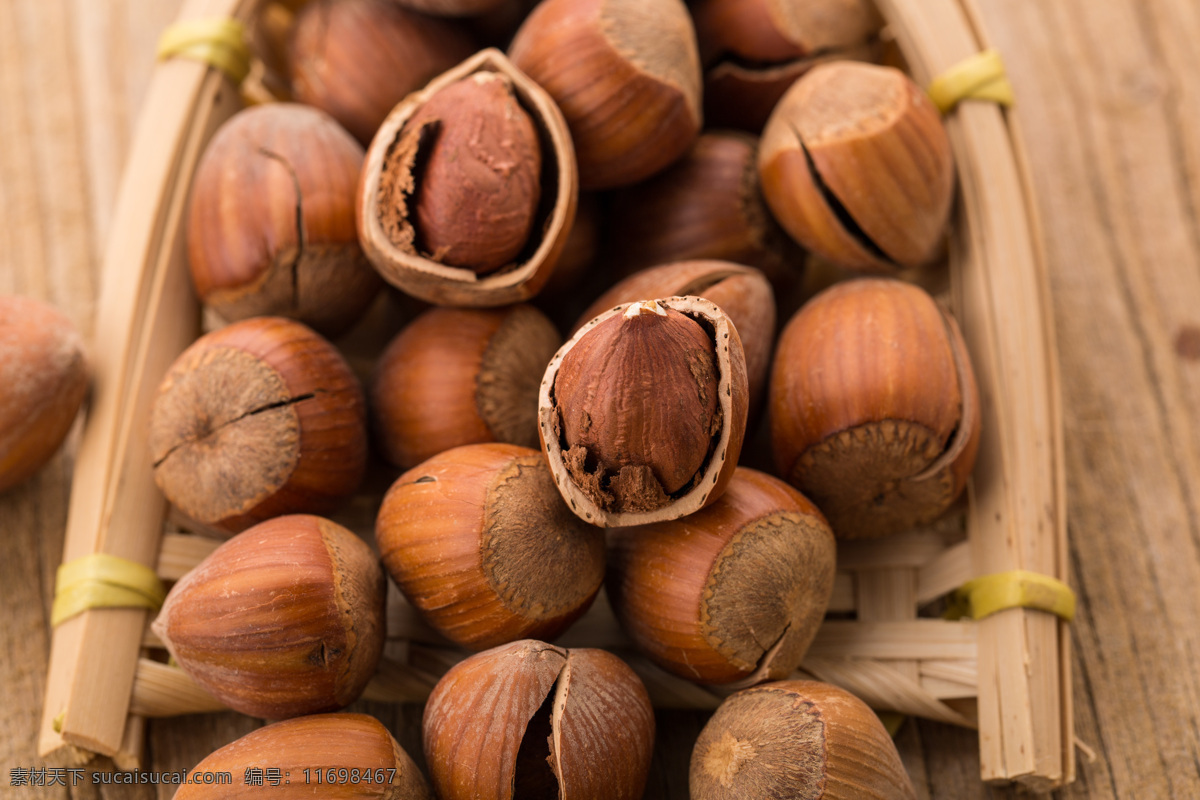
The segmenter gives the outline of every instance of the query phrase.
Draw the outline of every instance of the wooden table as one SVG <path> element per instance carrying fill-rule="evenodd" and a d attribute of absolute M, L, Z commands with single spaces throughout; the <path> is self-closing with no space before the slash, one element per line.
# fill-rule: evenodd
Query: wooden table
<path fill-rule="evenodd" d="M 1082 603 L 1074 625 L 1076 722 L 1080 746 L 1079 779 L 1062 797 L 1200 797 L 1200 77 L 1200 5 L 1191 0 L 977 0 L 1005 57 L 1016 91 L 1044 226 L 1064 387 L 1072 579 Z M 86 333 L 92 329 L 99 281 L 98 264 L 158 33 L 173 18 L 180 0 L 2 0 L 0 9 L 0 291 L 32 295 L 60 306 Z M 0 497 L 0 540 L 8 547 L 0 563 L 0 768 L 5 788 L 12 768 L 38 765 L 33 742 L 39 718 L 48 647 L 48 618 L 55 566 L 60 562 L 75 432 L 66 449 L 33 481 Z M 1016 797 L 1013 790 L 989 790 L 979 783 L 975 734 L 930 723 L 907 723 L 897 739 L 921 798 Z M 226 714 L 151 723 L 147 770 L 188 769 L 213 749 L 256 726 L 251 719 Z M 663 714 L 658 759 L 647 797 L 685 797 L 686 758 L 704 717 L 696 714 Z M 5 796 L 139 798 L 156 796 L 153 787 L 96 787 L 84 782 L 76 788 L 6 789 Z M 374 706 L 410 752 L 419 752 L 417 708 Z"/>

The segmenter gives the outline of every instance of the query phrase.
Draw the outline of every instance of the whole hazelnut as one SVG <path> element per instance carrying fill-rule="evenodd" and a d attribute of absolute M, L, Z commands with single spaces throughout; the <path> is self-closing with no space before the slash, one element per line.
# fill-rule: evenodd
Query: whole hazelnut
<path fill-rule="evenodd" d="M 440 454 L 401 476 L 385 495 L 376 526 L 376 539 L 385 567 L 407 598 L 429 624 L 452 641 L 477 651 L 522 638 L 554 639 L 589 608 L 604 578 L 604 531 L 583 522 L 568 510 L 558 493 L 541 452 L 505 444 L 480 444 L 461 447 Z"/>
<path fill-rule="evenodd" d="M 181 784 L 174 800 L 238 800 L 262 797 L 265 792 L 280 800 L 313 797 L 317 788 L 323 798 L 380 798 L 384 800 L 434 800 L 427 783 L 414 762 L 381 722 L 368 715 L 347 713 L 309 715 L 264 726 L 211 753 L 192 769 L 192 775 L 229 772 L 234 782 L 210 785 L 197 781 Z M 253 766 L 263 770 L 279 770 L 284 780 L 278 785 L 249 782 L 248 773 Z"/>
<path fill-rule="evenodd" d="M 812 502 L 780 480 L 747 468 L 738 468 L 724 494 L 713 504 L 685 518 L 611 531 L 608 595 L 620 624 L 642 651 L 665 670 L 698 683 L 747 685 L 788 676 L 800 663 L 825 614 L 833 586 L 836 553 L 833 532 Z"/>
<path fill-rule="evenodd" d="M 291 33 L 289 67 L 295 99 L 326 111 L 364 145 L 368 144 L 392 108 L 411 92 L 424 86 L 430 79 L 460 62 L 475 50 L 469 35 L 454 23 L 425 16 L 388 0 L 317 0 L 301 8 Z"/>
<path fill-rule="evenodd" d="M 360 145 L 326 113 L 300 104 L 272 103 L 249 108 L 234 115 L 217 131 L 201 159 L 193 182 L 187 222 L 188 262 L 199 299 L 230 321 L 269 314 L 295 318 L 330 336 L 349 328 L 370 303 L 383 283 L 366 260 L 356 238 L 354 197 L 364 154 Z"/>
<path fill-rule="evenodd" d="M 714 501 L 723 492 L 737 462 L 745 432 L 748 404 L 745 357 L 739 336 L 728 316 L 712 302 L 695 297 L 675 297 L 620 305 L 592 319 L 561 348 L 547 367 L 539 394 L 539 434 L 557 485 L 574 513 L 604 527 L 636 525 L 687 515 Z"/>
<path fill-rule="evenodd" d="M 941 250 L 954 189 L 954 166 L 949 140 L 936 110 L 922 90 L 899 70 L 853 62 L 835 62 L 814 67 L 790 88 L 773 111 L 764 131 L 758 159 L 763 194 L 773 214 L 789 234 L 809 250 L 838 265 L 862 271 L 888 272 L 920 266 L 934 259 Z"/>
<path fill-rule="evenodd" d="M 333 510 L 358 489 L 366 467 L 366 411 L 361 388 L 346 362 L 331 344 L 300 323 L 277 317 L 247 319 L 201 337 L 179 356 L 162 381 L 151 412 L 149 441 L 155 480 L 167 499 L 189 518 L 215 529 L 233 533 L 275 515 L 300 512 L 323 513 Z"/>
<path fill-rule="evenodd" d="M 58 450 L 70 429 L 87 392 L 88 372 L 81 336 L 68 318 L 52 307 L 28 297 L 0 295 L 0 384 L 4 387 L 0 395 L 0 492 L 19 484 L 41 469 Z"/>
<path fill-rule="evenodd" d="M 683 155 L 699 133 L 702 121 L 699 58 L 691 19 L 682 0 L 543 0 L 517 31 L 509 50 L 513 63 L 547 90 L 564 113 L 576 150 L 581 185 L 586 189 L 602 189 L 633 184 L 657 172 Z"/>
<path fill-rule="evenodd" d="M 345 528 L 317 516 L 291 515 L 268 520 L 223 543 L 172 587 L 152 628 L 181 667 L 196 683 L 230 708 L 252 716 L 277 719 L 334 710 L 354 702 L 377 669 L 384 639 L 385 579 L 376 556 L 364 542 Z"/>
<path fill-rule="evenodd" d="M 439 305 L 498 306 L 529 299 L 544 285 L 565 243 L 573 221 L 578 190 L 573 149 L 562 116 L 547 93 L 508 62 L 501 52 L 485 49 L 401 101 L 382 124 L 367 153 L 358 192 L 359 235 L 368 258 L 386 280 L 411 295 Z"/>
<path fill-rule="evenodd" d="M 581 800 L 634 800 L 641 798 L 648 774 L 654 739 L 654 714 L 647 692 L 636 674 L 615 655 L 596 649 L 562 649 L 527 639 L 477 654 L 455 665 L 435 687 L 424 710 L 423 725 L 425 754 L 433 787 L 442 800 L 492 800 L 562 798 Z"/>
<path fill-rule="evenodd" d="M 875 713 L 855 696 L 837 687 L 816 682 L 794 680 L 768 684 L 738 692 L 725 700 L 703 729 L 693 751 L 689 773 L 689 789 L 692 800 L 740 800 L 768 797 L 833 800 L 915 800 L 916 794 L 892 740 Z"/>
<path fill-rule="evenodd" d="M 434 308 L 424 312 L 398 334 L 379 357 L 371 383 L 370 402 L 373 427 L 379 449 L 388 461 L 407 470 L 443 451 L 462 445 L 486 442 L 504 442 L 530 447 L 537 447 L 537 391 L 545 366 L 561 343 L 561 336 L 545 316 L 529 305 L 518 305 L 497 309 Z"/>
<path fill-rule="evenodd" d="M 859 279 L 838 284 L 818 294 L 793 317 L 780 336 L 772 372 L 769 405 L 771 436 L 778 473 L 817 503 L 840 538 L 879 537 L 928 522 L 944 512 L 965 487 L 979 444 L 978 392 L 966 349 L 954 320 L 918 286 L 891 279 Z"/>

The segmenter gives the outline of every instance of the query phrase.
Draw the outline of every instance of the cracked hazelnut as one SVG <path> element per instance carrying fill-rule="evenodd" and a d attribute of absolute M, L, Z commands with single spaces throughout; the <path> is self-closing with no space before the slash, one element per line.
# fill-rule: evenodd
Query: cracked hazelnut
<path fill-rule="evenodd" d="M 155 481 L 171 503 L 187 517 L 218 530 L 236 532 L 265 519 L 287 513 L 332 511 L 358 489 L 366 464 L 366 414 L 361 388 L 346 362 L 332 345 L 299 322 L 273 317 L 244 320 L 201 337 L 179 356 L 165 375 L 152 409 L 149 438 Z"/>
<path fill-rule="evenodd" d="M 745 357 L 739 335 L 726 314 L 712 302 L 695 297 L 676 297 L 620 305 L 592 319 L 559 350 L 546 370 L 539 395 L 539 434 L 558 487 L 574 512 L 591 523 L 608 527 L 640 524 L 684 516 L 715 500 L 724 490 L 736 464 L 745 432 L 748 397 Z"/>
<path fill-rule="evenodd" d="M 689 789 L 692 800 L 740 800 L 771 797 L 810 800 L 915 800 L 916 794 L 890 735 L 874 712 L 857 697 L 837 687 L 812 681 L 791 680 L 768 684 L 738 692 L 725 700 L 702 730 L 694 748 L 689 771 Z"/>
<path fill-rule="evenodd" d="M 199 299 L 230 321 L 266 314 L 296 318 L 326 335 L 334 335 L 347 329 L 368 306 L 383 284 L 362 253 L 356 237 L 354 197 L 363 157 L 361 146 L 326 113 L 299 104 L 271 103 L 246 109 L 233 116 L 217 131 L 200 161 L 192 187 L 187 223 L 188 262 Z"/>
<path fill-rule="evenodd" d="M 979 446 L 979 398 L 970 361 L 956 323 L 925 291 L 913 285 L 892 279 L 859 279 L 838 284 L 818 294 L 793 317 L 780 336 L 772 372 L 769 405 L 771 435 L 778 474 L 810 497 L 822 510 L 839 538 L 878 537 L 932 521 L 947 509 L 964 488 Z"/>
<path fill-rule="evenodd" d="M 366 254 L 386 280 L 409 294 L 440 305 L 495 306 L 527 300 L 543 286 L 562 250 L 574 218 L 577 195 L 574 155 L 562 116 L 548 95 L 494 50 L 482 51 L 399 103 L 382 125 L 368 149 L 358 193 L 360 237 Z"/>
<path fill-rule="evenodd" d="M 581 648 L 568 650 L 526 639 L 477 654 L 455 665 L 434 688 L 425 709 L 423 723 L 425 755 L 433 786 L 441 800 L 557 800 L 636 800 L 642 796 L 649 770 L 655 731 L 654 714 L 647 692 L 636 674 L 619 658 L 602 650 Z"/>
<path fill-rule="evenodd" d="M 924 92 L 899 70 L 854 62 L 836 62 L 815 67 L 793 85 L 775 108 L 763 134 L 758 161 L 763 194 L 774 216 L 789 234 L 809 250 L 840 266 L 861 271 L 890 273 L 927 264 L 941 252 L 954 189 L 954 165 L 949 141 L 938 113 Z"/>
<path fill-rule="evenodd" d="M 80 334 L 68 318 L 52 307 L 28 297 L 0 295 L 0 414 L 0 493 L 30 477 L 45 465 L 57 451 L 71 428 L 88 389 L 88 371 Z"/>
<path fill-rule="evenodd" d="M 528 447 L 537 447 L 537 390 L 545 367 L 562 340 L 556 328 L 538 310 L 524 304 L 498 309 L 433 308 L 423 313 L 398 334 L 379 357 L 371 383 L 370 402 L 375 440 L 387 461 L 408 470 L 440 452 L 462 445 L 487 442 L 505 442 Z"/>
<path fill-rule="evenodd" d="M 228 540 L 174 585 L 152 627 L 182 669 L 210 694 L 233 709 L 256 717 L 276 719 L 335 710 L 355 701 L 377 668 L 384 639 L 385 579 L 377 558 L 365 542 L 346 529 L 319 516 L 291 515 L 268 520 Z"/>
<path fill-rule="evenodd" d="M 747 685 L 788 676 L 799 664 L 825 614 L 833 586 L 836 553 L 833 533 L 816 507 L 793 488 L 775 478 L 747 468 L 738 468 L 723 495 L 713 504 L 685 518 L 611 530 L 608 594 L 618 620 L 640 649 L 664 669 L 698 683 Z"/>
<path fill-rule="evenodd" d="M 456 24 L 412 12 L 389 0 L 316 0 L 299 10 L 290 39 L 289 73 L 296 99 L 326 111 L 364 145 L 368 144 L 387 115 L 407 94 L 424 86 L 429 80 L 468 57 L 474 50 L 470 36 Z"/>
<path fill-rule="evenodd" d="M 461 447 L 439 454 L 401 476 L 385 495 L 376 526 L 376 540 L 386 568 L 406 597 L 430 625 L 456 643 L 478 650 L 523 638 L 552 639 L 561 633 L 590 607 L 604 578 L 604 531 L 581 521 L 565 507 L 540 451 L 503 444 L 480 444 Z"/>

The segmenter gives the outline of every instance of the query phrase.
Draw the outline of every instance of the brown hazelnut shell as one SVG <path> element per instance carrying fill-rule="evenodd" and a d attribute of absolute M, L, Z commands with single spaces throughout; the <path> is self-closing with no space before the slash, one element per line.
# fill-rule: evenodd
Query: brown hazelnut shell
<path fill-rule="evenodd" d="M 755 470 L 738 468 L 725 492 L 716 502 L 685 518 L 611 531 L 608 595 L 620 623 L 641 650 L 664 669 L 698 683 L 744 686 L 788 676 L 799 664 L 825 615 L 833 585 L 836 553 L 833 533 L 816 506 L 784 482 Z"/>
<path fill-rule="evenodd" d="M 406 470 L 443 451 L 462 445 L 487 442 L 506 442 L 527 447 L 537 447 L 537 393 L 545 366 L 561 343 L 560 333 L 546 317 L 531 306 L 522 304 L 499 309 L 434 308 L 424 312 L 398 334 L 379 357 L 371 383 L 370 400 L 373 430 L 379 450 L 388 461 Z"/>
<path fill-rule="evenodd" d="M 739 335 L 731 320 L 715 303 L 698 297 L 684 296 L 656 300 L 657 305 L 703 322 L 710 336 L 716 365 L 717 385 L 716 403 L 721 422 L 720 430 L 709 444 L 707 456 L 688 484 L 670 496 L 666 505 L 647 511 L 626 511 L 606 509 L 593 496 L 593 492 L 579 485 L 568 466 L 561 436 L 562 425 L 555 384 L 563 359 L 593 330 L 608 319 L 625 313 L 633 303 L 619 305 L 587 322 L 555 355 L 546 369 L 539 392 L 539 433 L 542 447 L 560 492 L 574 513 L 590 523 L 606 527 L 632 526 L 685 516 L 715 501 L 725 489 L 734 471 L 743 442 L 748 411 L 748 390 L 745 356 Z M 669 457 L 677 443 L 667 437 L 648 444 L 662 448 L 665 455 Z M 674 387 L 661 387 L 658 397 L 668 397 Z M 652 375 L 641 375 L 642 380 L 654 379 Z"/>
<path fill-rule="evenodd" d="M 355 223 L 355 192 L 364 154 L 360 145 L 325 112 L 295 103 L 270 103 L 248 108 L 233 116 L 217 131 L 201 159 L 192 186 L 187 222 L 188 264 L 199 299 L 230 321 L 265 315 L 278 315 L 297 319 L 330 336 L 346 330 L 368 306 L 383 285 L 358 246 Z"/>
<path fill-rule="evenodd" d="M 859 271 L 893 273 L 898 269 L 917 267 L 933 260 L 941 250 L 954 190 L 954 166 L 949 140 L 938 113 L 926 95 L 908 77 L 896 69 L 846 61 L 820 65 L 805 73 L 779 102 L 765 128 L 758 158 L 763 194 L 776 219 L 802 246 L 834 263 Z"/>
<path fill-rule="evenodd" d="M 487 48 L 438 77 L 397 105 L 380 127 L 367 152 L 358 191 L 358 232 L 365 254 L 385 280 L 409 294 L 435 304 L 474 307 L 491 307 L 525 301 L 537 293 L 550 275 L 564 246 L 574 220 L 578 189 L 574 150 L 563 116 L 547 93 L 510 63 L 502 52 Z M 512 265 L 480 276 L 470 269 L 445 265 L 425 257 L 411 247 L 402 248 L 391 240 L 381 221 L 380 193 L 386 169 L 411 170 L 412 163 L 389 166 L 389 156 L 406 122 L 431 97 L 441 89 L 481 71 L 497 72 L 508 78 L 521 105 L 530 116 L 538 133 L 542 161 L 541 200 L 530 241 Z M 394 180 L 413 181 L 412 175 L 399 174 Z"/>
<path fill-rule="evenodd" d="M 506 444 L 479 444 L 457 448 L 438 455 L 402 475 L 385 495 L 376 525 L 376 539 L 386 569 L 413 606 L 430 625 L 454 642 L 478 651 L 523 638 L 553 639 L 589 608 L 604 579 L 604 531 L 581 521 L 564 506 L 540 451 Z"/>
<path fill-rule="evenodd" d="M 894 279 L 848 280 L 818 294 L 787 324 L 779 340 L 772 372 L 769 408 L 771 434 L 778 473 L 806 494 L 822 509 L 839 538 L 879 537 L 934 520 L 961 494 L 974 462 L 980 434 L 978 390 L 966 348 L 955 321 L 921 288 Z"/>
<path fill-rule="evenodd" d="M 207 785 L 198 781 L 181 784 L 174 800 L 238 800 L 263 797 L 267 793 L 279 800 L 313 797 L 318 771 L 324 777 L 329 769 L 338 777 L 338 770 L 351 770 L 350 781 L 320 781 L 320 795 L 331 800 L 374 798 L 382 800 L 433 800 L 432 792 L 413 760 L 379 720 L 364 714 L 336 713 L 313 715 L 282 721 L 257 729 L 213 752 L 190 770 L 194 775 L 228 772 L 233 783 Z M 246 784 L 246 772 L 251 767 L 280 770 L 280 785 L 267 781 L 264 785 Z M 370 775 L 370 779 L 353 780 L 353 774 Z"/>
<path fill-rule="evenodd" d="M 172 587 L 152 627 L 182 669 L 210 694 L 234 710 L 269 720 L 341 709 L 356 699 L 377 669 L 384 639 L 385 579 L 377 557 L 363 541 L 340 525 L 316 516 L 290 515 L 268 520 L 225 542 Z"/>
<path fill-rule="evenodd" d="M 744 350 L 748 382 L 750 409 L 758 408 L 765 395 L 766 383 L 775 335 L 776 313 L 773 290 L 765 276 L 757 269 L 728 261 L 714 260 L 689 260 L 652 267 L 635 273 L 603 293 L 581 316 L 574 326 L 576 330 L 609 308 L 641 299 L 691 295 L 705 298 L 716 304 L 727 314 L 737 330 Z"/>
<path fill-rule="evenodd" d="M 71 321 L 55 308 L 28 297 L 0 295 L 0 408 L 0 493 L 19 484 L 41 469 L 57 451 L 70 430 L 88 389 L 88 369 L 81 336 Z"/>
<path fill-rule="evenodd" d="M 916 793 L 900 759 L 896 746 L 875 713 L 864 702 L 840 688 L 818 682 L 793 680 L 772 683 L 738 692 L 725 700 L 702 731 L 693 751 L 689 774 L 689 789 L 692 800 L 743 800 L 747 798 L 772 797 L 819 800 L 915 800 Z"/>
<path fill-rule="evenodd" d="M 241 321 L 201 337 L 177 358 L 162 381 L 151 412 L 149 441 L 155 480 L 168 499 L 188 518 L 226 532 L 234 532 L 285 513 L 326 513 L 336 508 L 358 489 L 365 471 L 367 454 L 365 405 L 360 385 L 343 358 L 331 344 L 301 323 L 277 317 L 264 317 Z"/>
<path fill-rule="evenodd" d="M 296 99 L 326 111 L 364 145 L 368 144 L 387 115 L 407 94 L 424 86 L 429 80 L 469 56 L 475 49 L 469 35 L 456 24 L 415 13 L 390 0 L 317 0 L 300 9 L 290 36 L 289 72 Z"/>
<path fill-rule="evenodd" d="M 778 63 L 855 46 L 873 37 L 883 24 L 879 13 L 869 0 L 807 0 L 803 3 L 792 0 L 698 0 L 692 9 L 701 58 L 708 65 L 721 56 L 730 55 L 747 62 Z"/>
<path fill-rule="evenodd" d="M 581 185 L 586 189 L 604 189 L 630 185 L 651 176 L 683 155 L 699 133 L 702 121 L 700 64 L 690 15 L 681 0 L 545 0 L 536 7 L 517 32 L 509 49 L 513 63 L 546 89 L 564 113 L 575 146 Z"/>
<path fill-rule="evenodd" d="M 435 687 L 426 706 L 423 721 L 425 755 L 434 789 L 442 800 L 507 800 L 514 798 L 566 797 L 578 800 L 636 800 L 642 796 L 649 769 L 655 732 L 654 713 L 647 693 L 638 676 L 616 656 L 601 650 L 560 648 L 527 639 L 477 654 L 455 665 Z"/>

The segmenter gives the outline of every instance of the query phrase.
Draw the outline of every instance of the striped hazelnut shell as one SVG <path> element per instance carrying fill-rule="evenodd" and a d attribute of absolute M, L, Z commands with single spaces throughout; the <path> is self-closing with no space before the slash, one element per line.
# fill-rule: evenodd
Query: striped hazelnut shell
<path fill-rule="evenodd" d="M 738 468 L 723 495 L 714 503 L 685 518 L 611 530 L 608 595 L 617 618 L 642 652 L 667 671 L 698 683 L 744 686 L 785 677 L 799 665 L 825 614 L 833 586 L 836 553 L 833 534 L 819 510 L 799 492 L 778 479 L 747 468 Z"/>
<path fill-rule="evenodd" d="M 345 528 L 321 517 L 291 514 L 264 522 L 223 543 L 172 587 L 152 627 L 182 669 L 210 694 L 234 710 L 259 718 L 278 719 L 339 709 L 356 700 L 376 670 L 382 651 L 385 627 L 385 579 L 377 558 L 368 545 Z"/>
<path fill-rule="evenodd" d="M 558 493 L 540 451 L 506 444 L 479 444 L 460 447 L 437 455 L 401 476 L 385 495 L 376 523 L 376 539 L 386 570 L 425 621 L 452 641 L 477 651 L 523 638 L 553 639 L 589 608 L 603 581 L 605 560 L 603 531 L 570 514 Z"/>

